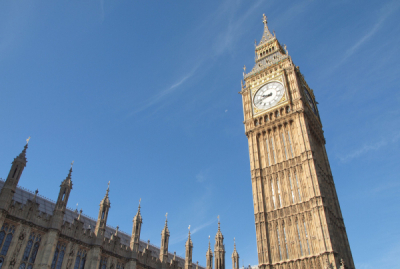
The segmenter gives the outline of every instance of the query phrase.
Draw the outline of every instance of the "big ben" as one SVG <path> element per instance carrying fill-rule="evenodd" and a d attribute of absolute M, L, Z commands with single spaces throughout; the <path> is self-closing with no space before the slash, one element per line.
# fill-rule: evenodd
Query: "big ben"
<path fill-rule="evenodd" d="M 268 29 L 267 18 L 263 15 L 264 31 L 260 42 L 255 44 L 255 66 L 247 74 L 245 69 L 241 92 L 243 103 L 245 133 L 248 138 L 258 257 L 259 269 L 348 268 L 355 268 L 339 203 L 325 147 L 325 141 L 322 125 L 313 90 L 309 87 L 298 67 L 293 62 L 286 49 Z"/>

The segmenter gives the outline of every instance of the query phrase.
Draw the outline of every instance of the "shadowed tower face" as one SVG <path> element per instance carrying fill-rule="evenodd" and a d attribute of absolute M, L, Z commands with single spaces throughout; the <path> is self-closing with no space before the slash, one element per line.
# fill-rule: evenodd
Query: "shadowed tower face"
<path fill-rule="evenodd" d="M 352 256 L 325 147 L 325 140 L 313 90 L 310 89 L 299 68 L 294 65 L 285 46 L 281 46 L 276 37 L 269 32 L 266 16 L 263 16 L 264 32 L 261 40 L 255 47 L 255 66 L 247 74 L 244 66 L 244 80 L 241 93 L 243 102 L 245 133 L 248 139 L 255 219 L 259 268 L 274 268 L 278 263 L 291 268 L 340 268 L 342 259 L 347 268 L 354 268 Z"/>

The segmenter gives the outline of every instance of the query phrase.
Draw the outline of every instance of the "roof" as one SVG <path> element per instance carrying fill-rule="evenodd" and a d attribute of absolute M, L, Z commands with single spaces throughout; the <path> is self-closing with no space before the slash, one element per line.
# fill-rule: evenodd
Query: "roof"
<path fill-rule="evenodd" d="M 36 201 L 39 205 L 39 211 L 51 216 L 54 210 L 56 202 L 50 199 L 37 194 L 36 197 Z M 31 191 L 20 186 L 17 186 L 14 196 L 14 201 L 22 204 L 26 204 L 28 200 L 33 200 L 35 194 Z M 94 229 L 97 221 L 95 219 L 83 214 L 82 213 L 80 219 L 84 224 L 83 228 L 88 229 Z M 65 222 L 72 223 L 79 216 L 79 212 L 68 207 L 65 212 L 64 219 Z M 126 246 L 130 246 L 131 235 L 120 230 L 118 230 L 118 237 L 120 237 L 121 243 Z M 105 233 L 105 237 L 109 239 L 116 232 L 116 228 L 107 225 Z M 152 252 L 152 256 L 158 258 L 160 253 L 160 248 L 152 244 L 149 244 L 149 248 Z M 185 259 L 177 255 L 176 254 L 176 258 L 180 267 L 184 268 Z M 139 251 L 143 251 L 147 247 L 148 243 L 140 240 L 139 245 Z M 0 179 L 0 189 L 2 189 L 4 184 L 4 179 Z M 169 260 L 173 259 L 174 254 L 168 253 Z M 199 269 L 204 269 L 204 267 L 199 265 Z M 192 267 L 194 268 L 197 266 L 193 263 Z"/>

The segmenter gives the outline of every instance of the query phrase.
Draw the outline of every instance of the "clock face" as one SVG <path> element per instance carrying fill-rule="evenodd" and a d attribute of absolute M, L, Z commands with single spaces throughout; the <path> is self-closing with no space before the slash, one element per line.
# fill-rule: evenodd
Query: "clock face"
<path fill-rule="evenodd" d="M 254 97 L 253 102 L 255 107 L 259 109 L 267 109 L 272 107 L 278 103 L 281 99 L 284 93 L 284 87 L 281 83 L 277 82 L 270 82 L 261 87 L 257 92 Z"/>
<path fill-rule="evenodd" d="M 316 108 L 310 94 L 309 93 L 305 86 L 303 86 L 304 88 L 305 93 L 306 97 L 308 103 L 315 115 L 318 115 L 317 112 Z"/>

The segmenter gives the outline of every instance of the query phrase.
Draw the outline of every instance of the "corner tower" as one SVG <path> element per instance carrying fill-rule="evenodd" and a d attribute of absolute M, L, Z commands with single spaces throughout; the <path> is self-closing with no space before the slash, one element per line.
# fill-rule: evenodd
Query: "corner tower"
<path fill-rule="evenodd" d="M 263 15 L 264 32 L 260 42 L 255 48 L 255 65 L 249 73 L 244 69 L 241 93 L 243 104 L 245 132 L 249 145 L 251 175 L 259 267 L 263 269 L 272 268 L 280 264 L 296 268 L 321 268 L 327 264 L 338 269 L 342 258 L 350 268 L 354 268 L 352 256 L 325 147 L 325 140 L 313 90 L 309 87 L 298 67 L 294 65 L 285 46 L 281 46 L 276 37 L 268 29 L 267 18 Z"/>

